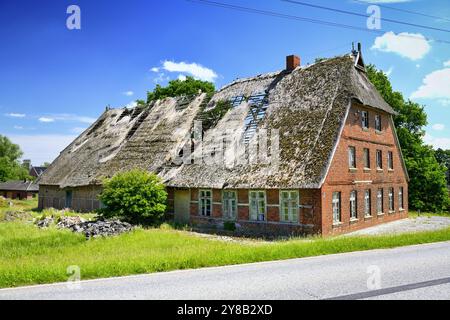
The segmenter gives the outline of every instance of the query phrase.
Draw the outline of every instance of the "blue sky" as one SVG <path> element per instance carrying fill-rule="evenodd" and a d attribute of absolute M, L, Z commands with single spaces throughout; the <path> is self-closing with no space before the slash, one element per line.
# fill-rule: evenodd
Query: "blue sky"
<path fill-rule="evenodd" d="M 426 39 L 438 39 L 450 42 L 450 33 L 384 22 L 380 34 L 248 13 L 180 0 L 129 0 L 125 1 L 89 0 L 20 0 L 10 1 L 0 0 L 0 134 L 6 135 L 21 146 L 27 157 L 36 165 L 53 160 L 63 148 L 103 112 L 106 106 L 119 107 L 130 105 L 136 99 L 145 98 L 147 90 L 151 90 L 157 83 L 164 84 L 170 79 L 192 75 L 200 79 L 213 80 L 218 88 L 234 79 L 282 69 L 287 55 L 294 53 L 300 56 L 303 64 L 312 63 L 316 57 L 328 57 L 350 52 L 352 40 L 362 42 L 365 62 L 374 64 L 388 74 L 395 89 L 425 105 L 429 120 L 426 141 L 434 146 L 450 148 L 450 43 L 442 43 Z M 366 19 L 293 4 L 277 0 L 216 0 L 221 2 L 351 25 L 366 29 Z M 450 5 L 447 0 L 382 0 L 384 5 L 450 19 Z M 381 17 L 450 30 L 450 21 L 381 8 Z M 350 0 L 326 1 L 303 0 L 306 2 L 366 14 L 368 5 Z M 81 10 L 81 30 L 69 30 L 66 25 L 68 5 L 77 4 Z"/>

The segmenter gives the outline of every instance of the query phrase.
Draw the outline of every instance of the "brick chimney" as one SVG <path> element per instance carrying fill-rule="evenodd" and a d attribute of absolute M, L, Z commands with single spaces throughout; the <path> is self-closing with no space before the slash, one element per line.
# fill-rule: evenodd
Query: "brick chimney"
<path fill-rule="evenodd" d="M 289 71 L 293 71 L 293 70 L 301 65 L 301 62 L 300 57 L 299 57 L 295 55 L 291 55 L 286 57 L 286 70 Z"/>

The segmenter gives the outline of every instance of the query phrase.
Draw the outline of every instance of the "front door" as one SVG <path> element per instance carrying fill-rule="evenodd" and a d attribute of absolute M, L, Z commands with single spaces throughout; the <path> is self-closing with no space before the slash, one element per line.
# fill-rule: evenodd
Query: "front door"
<path fill-rule="evenodd" d="M 68 190 L 70 191 L 66 191 L 65 204 L 65 208 L 72 208 L 72 198 L 73 196 L 72 191 Z"/>
<path fill-rule="evenodd" d="M 189 223 L 190 211 L 190 191 L 188 190 L 175 190 L 174 195 L 174 218 L 176 223 L 184 224 L 188 224 Z"/>

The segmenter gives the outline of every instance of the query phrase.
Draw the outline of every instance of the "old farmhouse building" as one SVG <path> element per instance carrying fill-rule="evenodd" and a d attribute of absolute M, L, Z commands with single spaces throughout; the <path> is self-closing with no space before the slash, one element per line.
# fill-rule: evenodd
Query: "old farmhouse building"
<path fill-rule="evenodd" d="M 407 217 L 408 209 L 408 177 L 392 119 L 394 111 L 382 98 L 367 77 L 361 51 L 357 50 L 347 55 L 329 59 L 307 66 L 301 66 L 299 57 L 289 56 L 285 70 L 234 81 L 211 96 L 201 93 L 194 97 L 167 98 L 147 106 L 130 109 L 107 109 L 95 123 L 67 147 L 40 178 L 39 207 L 72 208 L 79 211 L 89 211 L 101 207 L 97 198 L 103 178 L 112 176 L 119 171 L 140 168 L 157 173 L 167 185 L 169 214 L 173 214 L 176 221 L 200 226 L 222 228 L 227 221 L 234 221 L 238 232 L 250 234 L 339 234 Z M 258 132 L 278 132 L 278 140 L 268 139 L 268 153 L 271 158 L 278 153 L 278 162 L 254 163 L 250 161 L 235 163 L 231 166 L 194 162 L 193 158 L 200 152 L 214 158 L 221 150 L 216 144 L 227 145 L 227 135 L 237 136 L 245 146 L 244 159 L 251 158 L 258 149 L 251 149 L 253 138 Z M 200 139 L 191 133 L 199 119 L 205 123 L 201 151 L 194 150 L 189 161 L 176 161 L 189 140 L 195 144 Z M 224 103 L 230 105 L 224 114 L 211 111 Z M 224 158 L 229 159 L 225 148 Z"/>

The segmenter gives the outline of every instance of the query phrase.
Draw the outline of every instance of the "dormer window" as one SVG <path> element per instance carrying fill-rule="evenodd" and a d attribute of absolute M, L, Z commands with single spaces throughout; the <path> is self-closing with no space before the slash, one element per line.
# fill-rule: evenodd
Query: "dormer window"
<path fill-rule="evenodd" d="M 363 129 L 367 130 L 369 127 L 369 113 L 366 111 L 361 111 L 361 119 L 362 123 L 361 124 Z"/>

